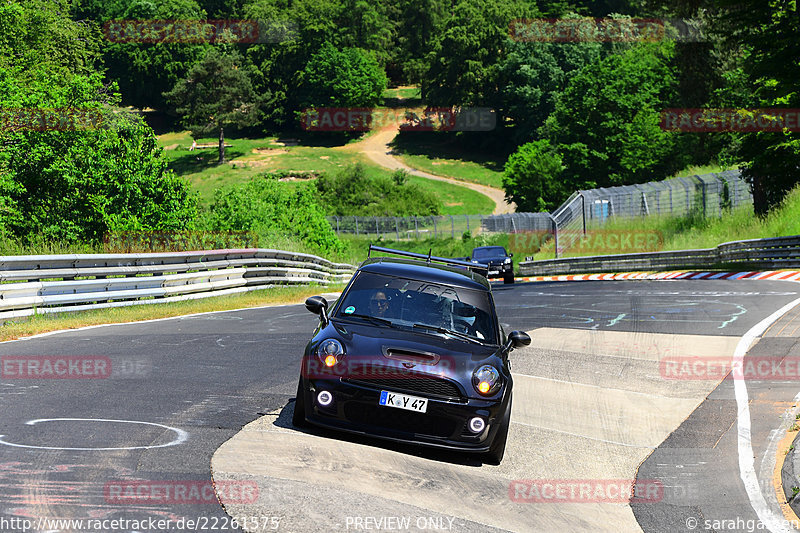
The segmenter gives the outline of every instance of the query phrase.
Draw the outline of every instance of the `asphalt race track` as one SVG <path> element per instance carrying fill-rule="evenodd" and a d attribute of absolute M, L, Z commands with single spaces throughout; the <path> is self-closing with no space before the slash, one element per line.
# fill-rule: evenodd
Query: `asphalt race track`
<path fill-rule="evenodd" d="M 472 458 L 386 444 L 314 430 L 296 431 L 290 423 L 301 352 L 318 320 L 301 305 L 258 308 L 63 332 L 0 344 L 3 374 L 0 383 L 0 531 L 23 531 L 22 524 L 41 531 L 96 531 L 86 524 L 37 524 L 37 519 L 118 520 L 114 531 L 235 531 L 228 513 L 242 520 L 247 531 L 616 531 L 705 531 L 706 521 L 716 520 L 716 530 L 748 530 L 719 527 L 723 519 L 761 519 L 775 506 L 770 467 L 786 411 L 794 407 L 800 383 L 748 383 L 756 480 L 765 501 L 763 509 L 741 469 L 736 393 L 731 380 L 679 379 L 664 374 L 663 358 L 698 357 L 731 359 L 744 334 L 800 296 L 800 285 L 786 282 L 746 281 L 599 281 L 494 285 L 498 312 L 506 330 L 524 329 L 533 337 L 532 346 L 512 353 L 515 388 L 512 424 L 505 461 L 499 467 L 484 465 Z M 800 354 L 792 328 L 769 330 L 750 351 L 763 356 Z M 637 478 L 643 488 L 638 502 L 598 498 L 596 490 Z M 533 497 L 532 489 L 546 482 L 551 486 L 591 485 L 593 497 Z M 29 356 L 74 368 L 76 379 L 43 379 L 44 366 L 31 370 Z M 207 495 L 213 473 L 218 495 Z M 156 520 L 171 520 L 166 528 L 155 527 Z M 647 490 L 655 485 L 659 494 L 648 498 Z"/>

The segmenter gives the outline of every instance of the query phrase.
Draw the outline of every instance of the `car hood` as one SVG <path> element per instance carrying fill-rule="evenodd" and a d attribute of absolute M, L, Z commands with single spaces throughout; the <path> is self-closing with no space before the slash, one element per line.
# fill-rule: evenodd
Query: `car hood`
<path fill-rule="evenodd" d="M 501 347 L 496 345 L 481 345 L 433 333 L 420 332 L 333 319 L 329 324 L 318 332 L 309 344 L 309 350 L 313 350 L 316 344 L 327 338 L 336 338 L 343 344 L 349 372 L 359 373 L 365 364 L 371 369 L 394 369 L 401 372 L 449 378 L 461 382 L 467 394 L 472 395 L 470 383 L 473 371 L 483 364 L 492 364 L 505 375 L 505 365 L 500 355 Z"/>

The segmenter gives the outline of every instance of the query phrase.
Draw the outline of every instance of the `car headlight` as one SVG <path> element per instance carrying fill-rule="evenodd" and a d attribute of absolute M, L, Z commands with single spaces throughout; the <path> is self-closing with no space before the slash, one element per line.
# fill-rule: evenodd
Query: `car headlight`
<path fill-rule="evenodd" d="M 513 260 L 509 257 L 507 257 L 504 259 L 504 263 L 506 264 L 510 264 L 512 261 Z"/>
<path fill-rule="evenodd" d="M 341 358 L 344 353 L 341 343 L 335 339 L 327 339 L 321 342 L 317 350 L 317 354 L 319 358 L 326 367 L 333 367 Z"/>
<path fill-rule="evenodd" d="M 475 388 L 481 395 L 490 395 L 496 392 L 500 385 L 500 375 L 497 369 L 490 365 L 483 365 L 474 371 L 472 380 Z"/>

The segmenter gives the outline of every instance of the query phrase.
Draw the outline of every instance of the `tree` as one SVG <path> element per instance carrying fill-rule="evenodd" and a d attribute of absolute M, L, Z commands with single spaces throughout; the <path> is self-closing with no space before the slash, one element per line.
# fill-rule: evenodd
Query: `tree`
<path fill-rule="evenodd" d="M 506 0 L 499 2 L 485 2 L 481 0 L 462 0 L 454 4 L 453 11 L 428 58 L 428 68 L 423 78 L 423 96 L 431 105 L 483 105 L 497 108 L 500 100 L 499 65 L 511 41 L 508 35 L 510 20 L 534 17 L 537 13 L 531 4 Z"/>
<path fill-rule="evenodd" d="M 800 18 L 794 2 L 743 0 L 716 0 L 722 11 L 716 18 L 719 32 L 724 34 L 728 45 L 739 52 L 742 70 L 746 76 L 751 99 L 748 105 L 758 108 L 800 108 L 800 92 L 797 88 L 797 81 L 800 77 L 800 41 L 797 37 L 800 32 Z M 755 213 L 763 215 L 779 204 L 784 197 L 800 180 L 800 133 L 788 130 L 781 132 L 761 132 L 742 134 L 739 139 L 740 146 L 737 154 L 743 170 L 743 176 L 750 184 L 753 193 Z"/>
<path fill-rule="evenodd" d="M 195 200 L 190 195 L 187 184 L 169 170 L 152 130 L 139 117 L 118 109 L 119 95 L 107 90 L 100 74 L 65 76 L 62 70 L 45 64 L 21 74 L 19 68 L 0 72 L 0 108 L 49 110 L 59 119 L 69 119 L 49 128 L 31 127 L 25 122 L 15 122 L 10 131 L 0 134 L 0 187 L 3 197 L 0 219 L 8 232 L 23 240 L 39 238 L 69 242 L 97 242 L 108 231 L 132 230 L 179 229 L 191 227 L 196 213 Z M 88 112 L 95 120 L 70 120 Z"/>
<path fill-rule="evenodd" d="M 211 45 L 205 42 L 183 42 L 173 36 L 161 42 L 141 42 L 142 36 L 133 33 L 132 41 L 127 41 L 126 34 L 115 31 L 116 26 L 109 25 L 104 28 L 106 41 L 105 58 L 109 78 L 118 82 L 125 104 L 141 108 L 150 107 L 161 110 L 167 106 L 162 94 L 172 88 L 204 54 Z M 193 21 L 203 20 L 207 16 L 195 0 L 162 0 L 158 2 L 147 0 L 134 0 L 112 5 L 124 11 L 108 11 L 106 16 L 113 20 L 136 21 L 158 21 L 179 19 Z"/>
<path fill-rule="evenodd" d="M 530 141 L 536 137 L 536 133 L 554 109 L 556 99 L 565 89 L 572 73 L 601 58 L 602 48 L 599 43 L 560 43 L 514 42 L 509 44 L 507 54 L 500 62 L 500 77 L 503 81 L 502 114 L 509 119 L 514 128 L 513 140 L 519 143 Z"/>
<path fill-rule="evenodd" d="M 621 53 L 611 55 L 585 67 L 573 76 L 564 92 L 557 99 L 554 110 L 542 130 L 543 137 L 548 138 L 565 161 L 564 180 L 569 188 L 592 188 L 643 182 L 668 175 L 684 167 L 689 161 L 682 148 L 682 135 L 660 129 L 660 112 L 674 101 L 676 81 L 670 65 L 674 44 L 667 42 L 657 43 L 640 43 Z"/>
<path fill-rule="evenodd" d="M 399 5 L 400 13 L 397 43 L 398 47 L 398 61 L 402 66 L 402 73 L 406 82 L 415 83 L 421 83 L 426 67 L 425 58 L 433 49 L 436 38 L 443 28 L 446 18 L 446 2 L 442 0 L 400 0 Z"/>
<path fill-rule="evenodd" d="M 100 47 L 101 35 L 97 24 L 75 22 L 68 17 L 69 5 L 68 0 L 9 0 L 0 4 L 0 69 L 11 67 L 23 67 L 32 72 L 37 67 L 59 68 L 62 72 L 87 75 L 95 72 L 101 59 Z M 17 75 L 25 75 L 24 69 Z"/>
<path fill-rule="evenodd" d="M 356 48 L 338 49 L 327 42 L 319 52 L 313 55 L 300 74 L 299 90 L 301 107 L 323 106 L 342 107 L 367 107 L 377 105 L 387 84 L 387 79 L 384 71 L 373 56 L 366 51 Z"/>
<path fill-rule="evenodd" d="M 569 193 L 562 179 L 561 174 L 564 168 L 561 157 L 553 148 L 547 140 L 541 140 L 527 143 L 519 147 L 515 153 L 511 155 L 506 163 L 503 176 L 503 186 L 506 192 L 506 199 L 516 203 L 519 211 L 528 212 L 537 212 L 550 211 L 558 207 Z"/>
<path fill-rule="evenodd" d="M 222 52 L 215 48 L 211 48 L 203 59 L 191 68 L 186 78 L 178 81 L 173 89 L 164 95 L 171 104 L 175 106 L 185 126 L 190 129 L 195 137 L 215 131 L 219 133 L 219 163 L 225 162 L 224 128 L 234 125 L 241 127 L 254 124 L 257 119 L 257 111 L 260 101 L 254 91 L 249 77 L 240 67 L 241 59 L 238 54 Z"/>

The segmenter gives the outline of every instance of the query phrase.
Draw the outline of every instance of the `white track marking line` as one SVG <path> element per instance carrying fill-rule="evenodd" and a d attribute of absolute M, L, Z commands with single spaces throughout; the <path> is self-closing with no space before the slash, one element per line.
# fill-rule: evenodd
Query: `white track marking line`
<path fill-rule="evenodd" d="M 102 451 L 131 450 L 160 448 L 178 445 L 187 440 L 189 435 L 186 431 L 173 427 L 151 422 L 128 420 L 85 418 L 51 418 L 47 419 L 36 419 L 25 422 L 25 425 L 32 426 L 41 422 L 64 421 L 86 421 L 137 424 L 144 425 L 157 426 L 176 433 L 176 437 L 171 441 L 165 444 L 155 445 L 116 447 L 60 447 L 29 445 L 19 444 L 7 442 L 3 440 L 4 435 L 0 435 L 0 444 L 13 447 L 54 450 Z"/>
<path fill-rule="evenodd" d="M 763 525 L 773 533 L 794 532 L 782 515 L 778 516 L 774 510 L 769 507 L 763 494 L 760 489 L 759 483 L 755 470 L 755 462 L 751 439 L 751 426 L 749 400 L 745 380 L 734 378 L 735 395 L 737 406 L 738 451 L 740 475 L 752 507 Z M 754 326 L 742 336 L 736 347 L 732 361 L 733 365 L 743 365 L 743 359 L 753 341 L 763 333 L 768 327 L 782 316 L 800 303 L 800 297 L 792 302 L 784 306 Z"/>

